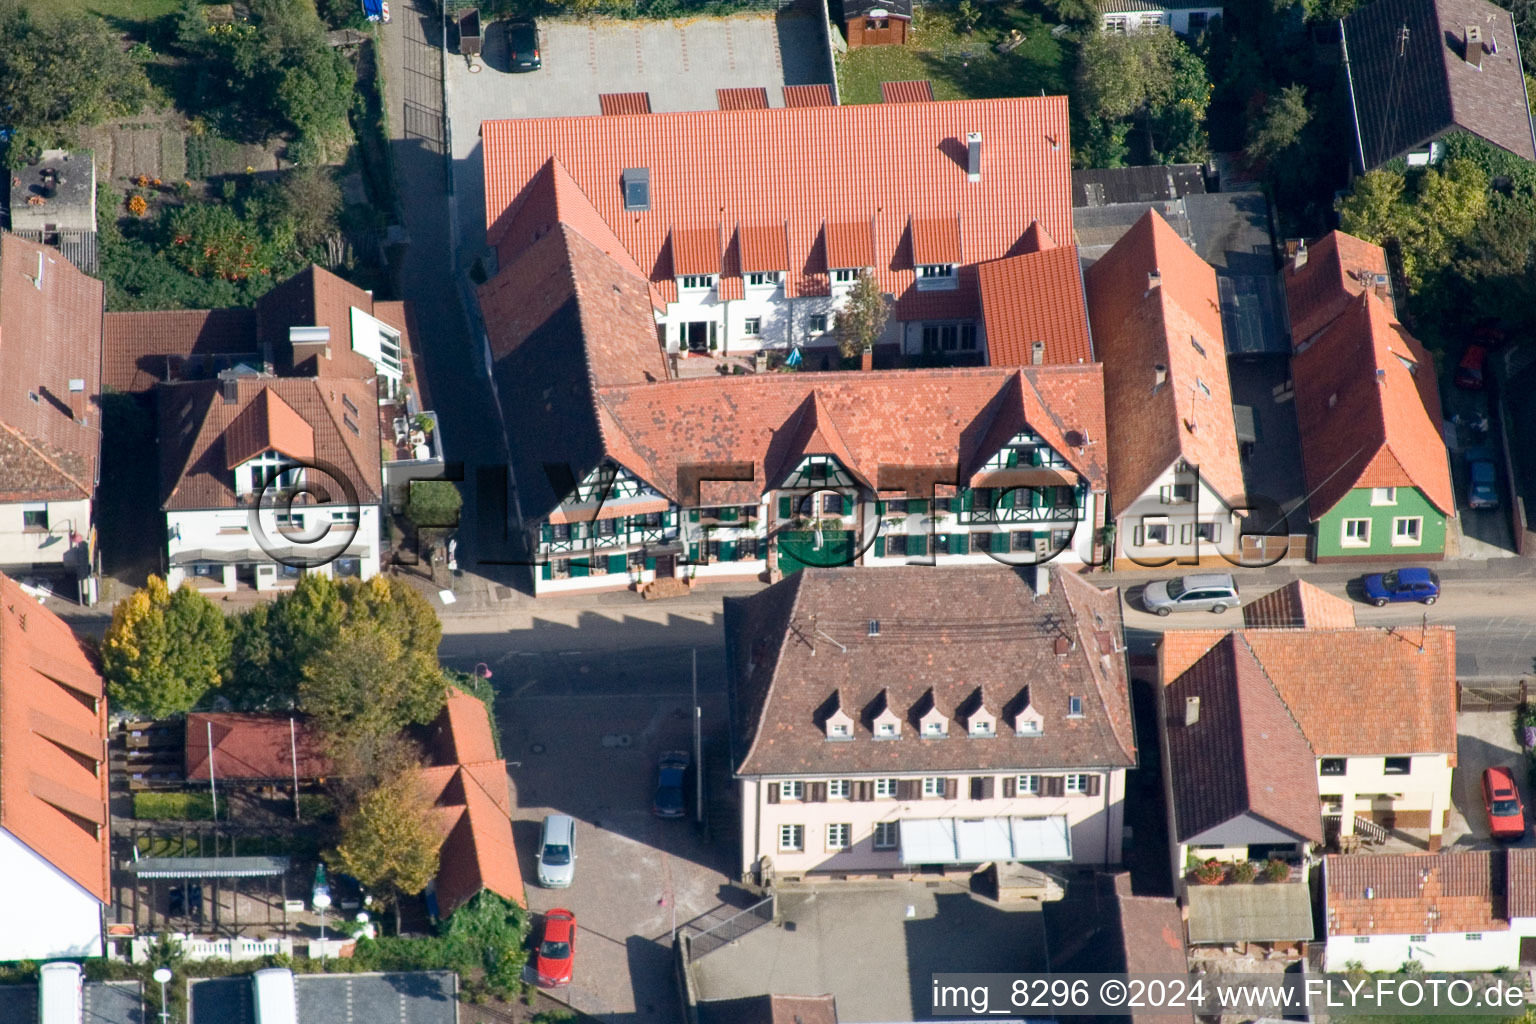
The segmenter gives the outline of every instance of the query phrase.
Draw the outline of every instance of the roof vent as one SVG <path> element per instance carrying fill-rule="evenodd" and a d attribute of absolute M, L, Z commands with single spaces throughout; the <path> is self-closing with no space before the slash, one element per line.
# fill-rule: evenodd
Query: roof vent
<path fill-rule="evenodd" d="M 1168 370 L 1166 364 L 1159 363 L 1153 366 L 1154 376 L 1154 392 L 1166 383 Z"/>
<path fill-rule="evenodd" d="M 1199 721 L 1201 700 L 1199 696 L 1191 696 L 1186 699 L 1184 721 L 1186 727 L 1195 725 Z"/>
<path fill-rule="evenodd" d="M 1470 65 L 1479 70 L 1481 69 L 1481 61 L 1484 50 L 1481 26 L 1477 25 L 1468 25 L 1465 29 L 1465 34 L 1463 44 L 1463 52 L 1464 60 Z"/>
<path fill-rule="evenodd" d="M 1299 271 L 1306 265 L 1308 258 L 1308 250 L 1304 240 L 1297 240 L 1298 242 L 1292 257 L 1292 266 L 1293 272 Z"/>
<path fill-rule="evenodd" d="M 1375 372 L 1376 379 L 1379 385 L 1385 386 L 1387 382 L 1386 371 L 1384 368 L 1378 368 Z"/>
<path fill-rule="evenodd" d="M 628 211 L 650 211 L 651 205 L 648 168 L 625 168 L 622 173 L 622 182 L 624 202 L 624 209 Z"/>
<path fill-rule="evenodd" d="M 1147 278 L 1147 292 L 1149 293 L 1161 286 L 1161 276 L 1159 270 L 1153 270 L 1148 273 Z"/>
<path fill-rule="evenodd" d="M 981 147 L 982 137 L 979 132 L 969 132 L 966 137 L 967 145 L 967 176 L 969 182 L 979 182 L 981 178 Z"/>
<path fill-rule="evenodd" d="M 868 636 L 872 637 L 876 637 L 880 635 L 880 624 L 878 620 L 869 620 L 868 625 Z"/>
<path fill-rule="evenodd" d="M 1066 656 L 1071 650 L 1073 646 L 1072 642 L 1067 636 L 1057 636 L 1054 643 L 1055 652 L 1058 657 Z"/>
<path fill-rule="evenodd" d="M 1338 397 L 1336 392 L 1330 394 L 1328 400 L 1328 406 L 1330 409 L 1336 406 Z"/>

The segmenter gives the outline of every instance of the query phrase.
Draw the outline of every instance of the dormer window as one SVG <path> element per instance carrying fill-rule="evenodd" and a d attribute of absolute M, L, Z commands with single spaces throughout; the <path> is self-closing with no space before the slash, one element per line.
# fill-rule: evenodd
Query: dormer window
<path fill-rule="evenodd" d="M 875 725 L 875 737 L 878 739 L 890 739 L 899 737 L 899 723 L 893 721 L 878 721 Z"/>
<path fill-rule="evenodd" d="M 778 286 L 780 279 L 780 273 L 775 271 L 755 272 L 747 274 L 747 282 L 749 286 L 754 287 L 770 288 Z"/>
<path fill-rule="evenodd" d="M 1043 730 L 1043 722 L 1037 718 L 1025 718 L 1021 716 L 1015 728 L 1017 733 L 1022 736 L 1038 736 L 1042 734 Z"/>
<path fill-rule="evenodd" d="M 927 264 L 917 266 L 917 286 L 919 290 L 946 290 L 958 288 L 955 264 Z"/>
<path fill-rule="evenodd" d="M 688 275 L 681 278 L 681 288 L 685 291 L 708 291 L 715 287 L 716 280 L 715 275 L 707 274 L 705 275 Z"/>
<path fill-rule="evenodd" d="M 995 735 L 995 721 L 990 717 L 979 713 L 971 717 L 969 724 L 969 735 L 973 738 L 987 738 Z"/>
<path fill-rule="evenodd" d="M 947 720 L 939 716 L 924 720 L 922 727 L 922 737 L 927 738 L 945 738 L 947 734 Z"/>
<path fill-rule="evenodd" d="M 1072 718 L 1079 718 L 1083 717 L 1083 705 L 1081 696 L 1069 696 L 1069 704 L 1067 717 Z"/>
<path fill-rule="evenodd" d="M 851 285 L 857 281 L 860 273 L 859 269 L 853 268 L 836 268 L 831 271 L 832 283 L 840 285 Z"/>
<path fill-rule="evenodd" d="M 273 450 L 251 459 L 236 469 L 237 491 L 242 495 L 259 494 L 265 490 L 288 491 L 297 488 L 303 480 L 303 466 Z"/>
<path fill-rule="evenodd" d="M 828 739 L 847 739 L 851 738 L 851 725 L 841 722 L 829 722 L 827 729 Z"/>

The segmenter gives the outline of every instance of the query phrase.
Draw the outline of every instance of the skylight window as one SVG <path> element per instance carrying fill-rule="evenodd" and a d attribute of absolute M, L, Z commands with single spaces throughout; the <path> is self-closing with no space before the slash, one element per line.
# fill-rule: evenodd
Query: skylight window
<path fill-rule="evenodd" d="M 628 168 L 623 171 L 622 178 L 624 201 L 624 208 L 629 211 L 648 211 L 650 207 L 649 172 L 647 168 Z"/>

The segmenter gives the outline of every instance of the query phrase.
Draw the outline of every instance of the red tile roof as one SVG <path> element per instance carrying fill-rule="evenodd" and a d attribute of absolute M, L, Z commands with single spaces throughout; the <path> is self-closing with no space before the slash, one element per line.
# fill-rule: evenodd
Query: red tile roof
<path fill-rule="evenodd" d="M 199 375 L 206 376 L 233 363 L 239 356 L 259 357 L 255 311 L 251 309 L 223 309 L 144 312 L 107 312 L 104 319 L 103 388 L 122 393 L 140 393 L 152 391 L 156 384 L 179 375 L 187 364 L 202 364 Z"/>
<path fill-rule="evenodd" d="M 1354 606 L 1348 601 L 1330 594 L 1303 580 L 1297 579 L 1267 594 L 1243 608 L 1244 622 L 1249 629 L 1262 628 L 1353 628 L 1356 624 Z"/>
<path fill-rule="evenodd" d="M 1498 914 L 1502 886 L 1495 884 L 1496 862 L 1504 859 L 1503 851 L 1477 851 L 1460 853 L 1326 856 L 1324 868 L 1327 935 L 1399 935 L 1505 931 L 1510 921 Z"/>
<path fill-rule="evenodd" d="M 0 574 L 0 826 L 100 901 L 110 899 L 106 748 L 106 702 L 103 683 L 90 656 L 63 620 L 22 591 L 16 582 Z"/>
<path fill-rule="evenodd" d="M 599 94 L 599 99 L 601 114 L 607 116 L 647 114 L 652 112 L 647 92 L 629 92 L 627 93 L 609 93 Z"/>
<path fill-rule="evenodd" d="M 784 85 L 783 90 L 784 106 L 790 108 L 820 106 L 834 106 L 829 85 L 823 84 L 814 85 Z"/>
<path fill-rule="evenodd" d="M 470 764 L 496 760 L 497 755 L 489 718 L 485 704 L 476 697 L 456 688 L 451 688 L 446 702 L 431 730 L 433 759 L 436 764 Z"/>
<path fill-rule="evenodd" d="M 1121 507 L 1128 507 L 1180 457 L 1197 467 L 1203 480 L 1230 504 L 1238 504 L 1244 494 L 1215 273 L 1155 211 L 1148 211 L 1086 274 L 1088 306 L 1096 356 L 1103 362 L 1109 423 L 1110 478 Z M 1154 369 L 1158 364 L 1167 368 L 1166 381 L 1157 387 Z"/>
<path fill-rule="evenodd" d="M 238 780 L 250 782 L 293 779 L 296 760 L 300 780 L 315 780 L 331 775 L 332 763 L 323 751 L 318 734 L 310 729 L 306 717 L 282 714 L 192 712 L 187 716 L 185 740 L 185 777 L 192 783 L 209 779 L 209 740 L 211 728 L 213 751 L 213 775 L 217 781 Z"/>
<path fill-rule="evenodd" d="M 1043 342 L 1041 362 L 1049 364 L 1092 362 L 1093 352 L 1081 271 L 1076 246 L 1057 246 L 1046 237 L 1047 246 L 1036 250 L 980 264 L 977 269 L 985 329 L 987 354 L 990 365 L 1028 365 L 1034 362 L 1034 343 Z"/>
<path fill-rule="evenodd" d="M 886 110 L 876 105 L 671 113 L 625 118 L 581 117 L 488 121 L 481 126 L 485 152 L 488 238 L 499 248 L 502 267 L 561 219 L 617 259 L 608 239 L 613 239 L 664 300 L 675 296 L 674 268 L 662 253 L 674 232 L 721 224 L 787 224 L 791 271 L 785 284 L 789 295 L 824 294 L 833 245 L 822 240 L 822 224 L 873 223 L 873 259 L 849 266 L 874 266 L 883 291 L 897 296 L 898 318 L 975 314 L 975 274 L 962 270 L 957 291 L 917 291 L 908 237 L 909 219 L 958 218 L 963 246 L 958 262 L 968 264 L 1009 255 L 1034 220 L 1053 238 L 1071 237 L 1071 207 L 1067 107 L 1064 97 L 1027 97 L 908 105 Z M 625 211 L 620 181 L 626 167 L 649 170 L 650 209 Z M 771 175 L 762 174 L 761 153 L 824 153 L 840 170 L 826 175 L 815 162 L 791 162 Z M 983 135 L 981 182 L 967 181 L 963 142 L 971 131 Z M 551 159 L 567 172 L 555 185 L 539 181 Z"/>
<path fill-rule="evenodd" d="M 788 253 L 786 227 L 781 223 L 774 225 L 752 226 L 743 225 L 738 227 L 738 237 L 740 245 L 740 270 L 745 273 L 772 271 L 787 272 L 791 266 Z"/>
<path fill-rule="evenodd" d="M 963 250 L 960 221 L 954 217 L 922 218 L 913 217 L 910 227 L 914 262 L 919 265 L 942 264 L 959 264 L 963 258 Z"/>
<path fill-rule="evenodd" d="M 372 361 L 352 348 L 352 308 L 377 316 L 370 293 L 316 265 L 312 264 L 274 287 L 257 301 L 258 337 L 264 349 L 273 353 L 274 362 L 285 372 L 290 369 L 319 375 L 364 378 L 373 378 L 377 371 Z M 324 358 L 310 360 L 304 367 L 291 367 L 290 328 L 297 326 L 325 327 L 329 330 L 329 345 Z M 405 323 L 389 323 L 404 333 Z"/>
<path fill-rule="evenodd" d="M 313 460 L 315 453 L 313 428 L 289 405 L 270 389 L 263 389 L 229 424 L 225 431 L 224 441 L 226 466 L 230 470 L 261 454 L 273 451 L 297 460 Z"/>
<path fill-rule="evenodd" d="M 1292 367 L 1309 513 L 1314 521 L 1322 517 L 1355 487 L 1416 487 L 1442 514 L 1455 515 L 1455 499 L 1443 436 L 1434 363 L 1419 343 L 1394 319 L 1386 303 L 1372 293 L 1357 298 L 1293 357 Z"/>
<path fill-rule="evenodd" d="M 716 90 L 718 108 L 723 110 L 769 109 L 766 87 L 748 87 L 746 88 L 724 88 Z"/>
<path fill-rule="evenodd" d="M 873 269 L 875 265 L 875 243 L 876 229 L 874 220 L 852 222 L 828 222 L 823 227 L 823 237 L 825 249 L 825 262 L 828 269 Z"/>
<path fill-rule="evenodd" d="M 934 102 L 934 96 L 931 82 L 927 80 L 912 80 L 910 81 L 893 81 L 881 83 L 882 104 Z"/>
<path fill-rule="evenodd" d="M 1377 275 L 1388 275 L 1387 256 L 1381 247 L 1340 231 L 1333 231 L 1308 246 L 1306 260 L 1298 271 L 1293 260 L 1283 272 L 1293 345 L 1300 347 L 1352 305 L 1352 301 L 1373 286 Z M 1390 293 L 1385 297 L 1391 310 Z"/>
<path fill-rule="evenodd" d="M 674 276 L 720 274 L 722 267 L 722 246 L 720 225 L 700 228 L 674 228 L 670 238 L 671 257 Z"/>
<path fill-rule="evenodd" d="M 101 425 L 99 406 L 104 285 L 75 268 L 55 249 L 0 232 L 0 502 L 90 499 L 94 494 Z M 71 380 L 83 381 L 83 391 L 74 395 L 70 390 Z M 79 421 L 71 408 L 72 401 L 79 405 Z"/>

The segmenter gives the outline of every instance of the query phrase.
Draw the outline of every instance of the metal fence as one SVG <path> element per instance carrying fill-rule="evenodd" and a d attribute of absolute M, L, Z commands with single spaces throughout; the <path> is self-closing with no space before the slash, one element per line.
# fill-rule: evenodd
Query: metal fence
<path fill-rule="evenodd" d="M 1528 683 L 1524 679 L 1517 681 L 1462 682 L 1459 686 L 1458 711 L 1506 712 L 1516 710 L 1528 701 Z"/>
<path fill-rule="evenodd" d="M 739 939 L 759 927 L 773 921 L 775 909 L 775 896 L 771 895 L 756 904 L 739 912 L 719 924 L 686 938 L 689 959 L 696 959 Z"/>

